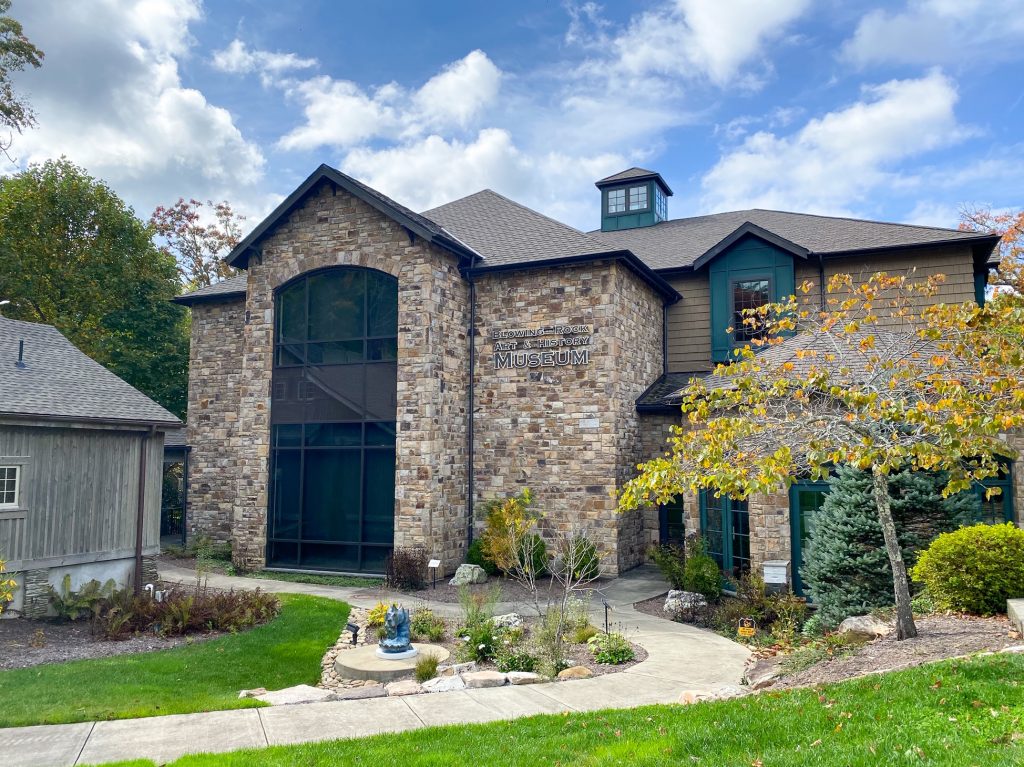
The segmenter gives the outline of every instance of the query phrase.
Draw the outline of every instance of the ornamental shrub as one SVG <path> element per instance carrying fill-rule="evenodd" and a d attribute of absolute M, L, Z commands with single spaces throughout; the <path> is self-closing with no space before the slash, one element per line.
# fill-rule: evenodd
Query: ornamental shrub
<path fill-rule="evenodd" d="M 5 575 L 6 569 L 6 562 L 0 557 L 0 614 L 4 611 L 9 603 L 13 602 L 15 592 L 17 588 L 17 582 Z"/>
<path fill-rule="evenodd" d="M 598 634 L 587 641 L 592 655 L 597 663 L 617 665 L 634 660 L 635 653 L 630 643 L 621 633 L 613 632 L 606 634 Z"/>
<path fill-rule="evenodd" d="M 415 666 L 415 675 L 416 681 L 422 683 L 428 681 L 436 676 L 439 663 L 438 657 L 430 653 L 426 653 L 420 657 Z"/>
<path fill-rule="evenodd" d="M 367 625 L 370 627 L 383 627 L 385 622 L 388 605 L 380 601 L 374 607 L 369 610 L 367 617 Z"/>
<path fill-rule="evenodd" d="M 385 586 L 401 590 L 420 590 L 426 588 L 426 575 L 428 560 L 427 551 L 422 547 L 396 547 L 388 557 L 386 567 Z"/>
<path fill-rule="evenodd" d="M 685 584 L 685 549 L 681 546 L 673 544 L 665 544 L 651 547 L 649 556 L 673 590 L 684 590 Z"/>
<path fill-rule="evenodd" d="M 484 554 L 482 539 L 476 537 L 467 550 L 466 563 L 480 566 L 486 572 L 488 576 L 495 576 L 499 574 L 500 570 L 497 565 Z"/>
<path fill-rule="evenodd" d="M 721 596 L 722 574 L 718 565 L 708 552 L 706 542 L 702 539 L 696 536 L 688 540 L 683 580 L 683 589 L 690 592 L 699 593 L 709 600 L 717 599 Z"/>
<path fill-rule="evenodd" d="M 415 638 L 432 642 L 438 642 L 444 638 L 446 627 L 444 620 L 436 615 L 429 609 L 421 608 L 413 613 L 410 620 L 410 631 Z"/>
<path fill-rule="evenodd" d="M 871 473 L 844 466 L 830 479 L 830 491 L 812 520 L 810 536 L 800 574 L 825 626 L 834 627 L 847 617 L 867 613 L 874 609 L 891 606 L 894 601 L 892 573 L 875 504 Z M 946 481 L 942 475 L 902 472 L 890 477 L 891 507 L 904 559 L 909 569 L 916 560 L 919 551 L 940 533 L 955 529 L 972 518 L 978 502 L 973 493 L 963 493 L 944 499 L 941 493 Z"/>
<path fill-rule="evenodd" d="M 937 608 L 979 615 L 989 615 L 1005 612 L 1007 599 L 1024 596 L 1024 530 L 1018 529 L 1011 522 L 1001 525 L 978 524 L 940 535 L 920 556 L 911 573 L 913 580 L 924 584 Z"/>

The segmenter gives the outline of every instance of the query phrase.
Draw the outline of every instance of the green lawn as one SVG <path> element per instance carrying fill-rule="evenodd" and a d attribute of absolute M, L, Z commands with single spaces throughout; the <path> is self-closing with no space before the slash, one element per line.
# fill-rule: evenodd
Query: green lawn
<path fill-rule="evenodd" d="M 282 611 L 272 622 L 243 633 L 163 651 L 39 666 L 0 672 L 0 727 L 139 717 L 249 707 L 262 704 L 252 700 L 238 700 L 239 689 L 261 687 L 275 689 L 303 683 L 314 684 L 319 680 L 321 659 L 326 649 L 336 641 L 348 613 L 348 606 L 338 601 L 300 595 L 281 595 Z"/>
<path fill-rule="evenodd" d="M 518 721 L 414 731 L 406 734 L 183 758 L 173 763 L 174 767 L 293 767 L 410 765 L 416 767 L 514 767 L 616 765 L 708 765 L 734 767 L 875 767 L 879 765 L 943 765 L 991 767 L 1024 764 L 1024 657 L 1003 655 L 965 661 L 947 662 L 814 690 L 763 694 L 753 698 L 687 706 L 655 706 L 635 710 L 537 717 Z"/>

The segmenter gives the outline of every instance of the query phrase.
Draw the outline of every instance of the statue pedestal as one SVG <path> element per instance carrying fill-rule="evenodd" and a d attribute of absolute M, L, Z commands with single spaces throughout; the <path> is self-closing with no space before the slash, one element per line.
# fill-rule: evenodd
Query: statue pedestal
<path fill-rule="evenodd" d="M 338 652 L 334 666 L 339 678 L 373 680 L 384 682 L 411 676 L 415 669 L 415 665 L 419 655 L 431 654 L 438 658 L 439 663 L 448 662 L 450 655 L 449 651 L 443 647 L 435 645 L 415 643 L 412 648 L 418 651 L 415 656 L 397 660 L 392 657 L 378 657 L 376 646 L 364 646 Z"/>
<path fill-rule="evenodd" d="M 420 653 L 415 647 L 410 646 L 410 648 L 406 650 L 398 652 L 387 652 L 377 646 L 375 653 L 377 657 L 383 660 L 401 660 L 411 658 L 416 656 Z"/>

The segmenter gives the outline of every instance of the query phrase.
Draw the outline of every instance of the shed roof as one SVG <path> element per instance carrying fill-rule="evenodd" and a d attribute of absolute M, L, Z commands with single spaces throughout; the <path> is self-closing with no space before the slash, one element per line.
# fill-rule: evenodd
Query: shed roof
<path fill-rule="evenodd" d="M 29 416 L 50 419 L 120 423 L 124 422 L 160 426 L 181 426 L 181 421 L 171 413 L 79 350 L 55 328 L 48 325 L 19 321 L 0 317 L 0 415 Z M 20 341 L 24 342 L 23 366 L 17 366 Z"/>
<path fill-rule="evenodd" d="M 247 290 L 247 275 L 243 274 L 228 278 L 216 283 L 176 297 L 172 300 L 177 303 L 190 306 L 196 303 L 239 299 L 245 297 Z"/>

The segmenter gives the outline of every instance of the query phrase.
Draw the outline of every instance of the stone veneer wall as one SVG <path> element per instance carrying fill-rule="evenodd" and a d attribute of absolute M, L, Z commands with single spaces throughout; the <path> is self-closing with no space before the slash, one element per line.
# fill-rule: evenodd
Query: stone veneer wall
<path fill-rule="evenodd" d="M 618 516 L 614 494 L 624 478 L 631 475 L 640 429 L 634 399 L 662 372 L 661 299 L 635 275 L 616 262 L 597 262 L 581 265 L 483 275 L 477 278 L 477 305 L 475 407 L 475 505 L 528 488 L 534 492 L 537 506 L 548 515 L 548 524 L 563 533 L 577 525 L 597 543 L 606 573 L 617 574 L 642 561 L 643 515 Z M 589 324 L 594 327 L 588 365 L 524 369 L 494 369 L 491 333 L 495 328 L 534 327 L 552 324 Z"/>
<path fill-rule="evenodd" d="M 336 265 L 354 265 L 377 269 L 397 277 L 399 298 L 397 450 L 395 546 L 423 545 L 450 570 L 462 560 L 465 543 L 466 471 L 465 466 L 467 371 L 468 286 L 459 274 L 457 258 L 417 238 L 412 239 L 404 228 L 368 205 L 325 180 L 262 243 L 262 256 L 254 256 L 249 264 L 239 425 L 229 445 L 239 464 L 233 520 L 236 565 L 248 568 L 263 567 L 265 558 L 274 302 L 274 290 L 294 277 L 311 270 Z"/>
<path fill-rule="evenodd" d="M 196 303 L 192 308 L 187 426 L 187 442 L 190 446 L 188 488 L 188 541 L 192 542 L 199 536 L 208 536 L 221 544 L 231 541 L 232 518 L 238 479 L 238 462 L 232 442 L 238 421 L 242 367 L 245 300 L 241 297 L 221 301 Z"/>

